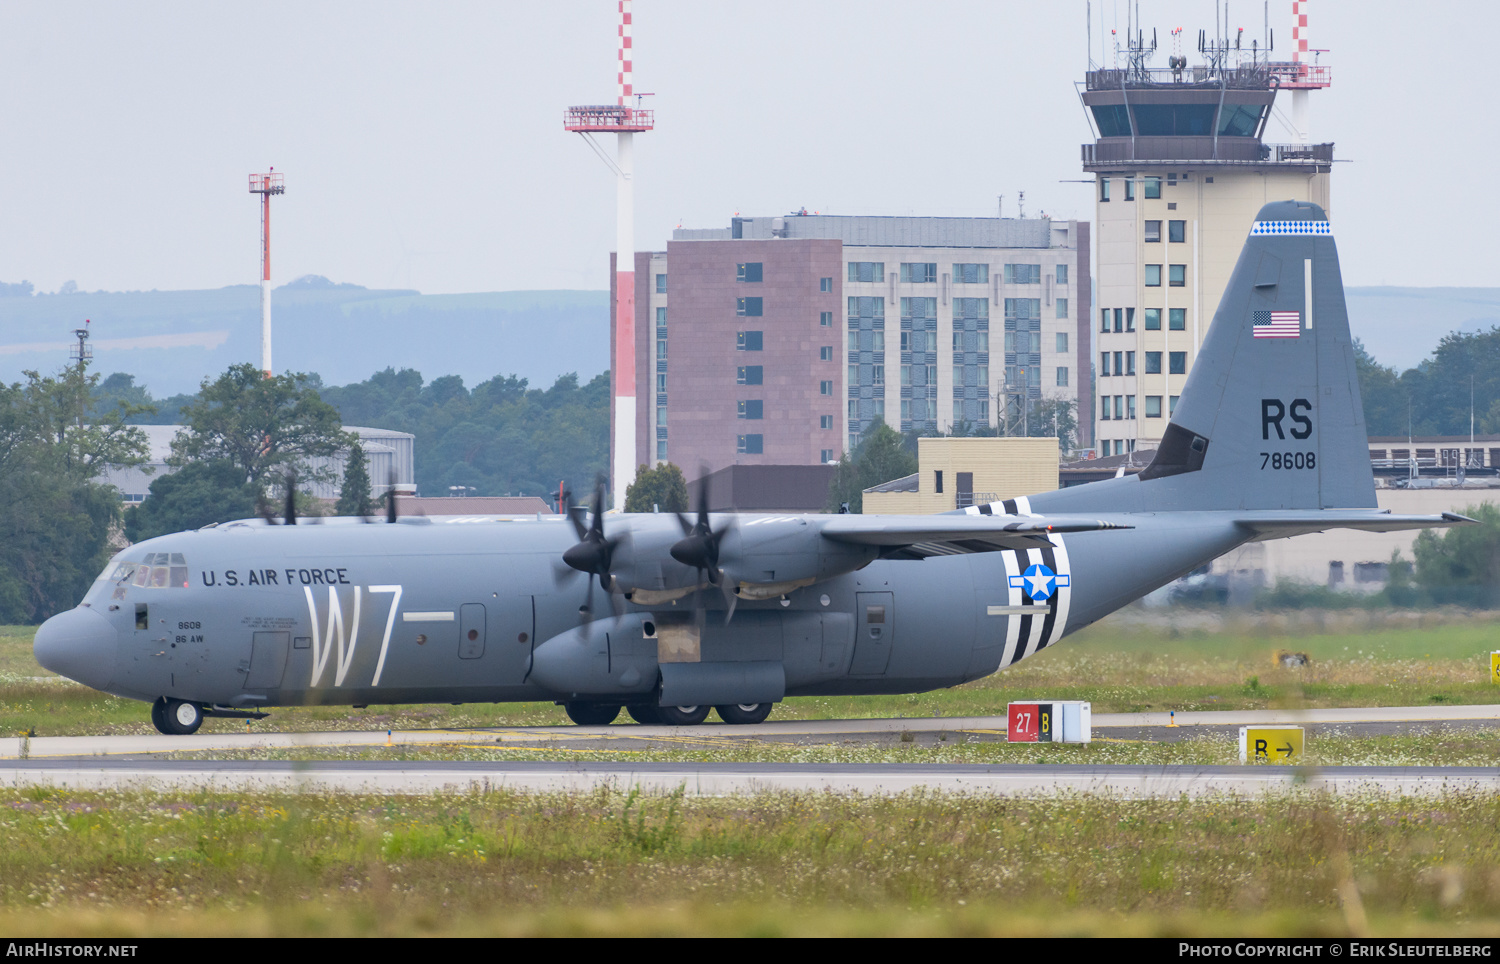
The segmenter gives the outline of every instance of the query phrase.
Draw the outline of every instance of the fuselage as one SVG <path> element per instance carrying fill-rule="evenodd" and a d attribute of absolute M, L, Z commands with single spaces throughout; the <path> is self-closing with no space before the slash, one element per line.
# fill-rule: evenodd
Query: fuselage
<path fill-rule="evenodd" d="M 1017 661 L 1244 541 L 1245 534 L 1220 513 L 1121 515 L 1134 529 L 1053 537 L 1035 548 L 905 560 L 882 560 L 770 599 L 742 599 L 726 625 L 724 599 L 716 588 L 647 607 L 617 597 L 618 616 L 598 583 L 558 561 L 577 537 L 566 521 L 412 520 L 394 524 L 266 525 L 234 524 L 150 539 L 120 553 L 76 608 L 51 619 L 38 633 L 35 653 L 44 666 L 98 689 L 138 700 L 174 699 L 245 710 L 282 705 L 581 700 L 627 702 L 651 699 L 673 663 L 748 667 L 776 674 L 783 695 L 919 692 L 983 677 Z M 615 526 L 649 530 L 654 517 L 616 516 Z"/>

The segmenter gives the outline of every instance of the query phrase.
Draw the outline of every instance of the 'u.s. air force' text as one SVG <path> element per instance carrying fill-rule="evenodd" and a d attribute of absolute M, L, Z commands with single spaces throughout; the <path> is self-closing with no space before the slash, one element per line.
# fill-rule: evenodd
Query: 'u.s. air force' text
<path fill-rule="evenodd" d="M 200 584 L 205 587 L 221 586 L 276 586 L 351 585 L 346 568 L 322 567 L 316 568 L 251 569 L 243 571 L 231 569 L 220 572 L 216 570 L 200 571 Z"/>

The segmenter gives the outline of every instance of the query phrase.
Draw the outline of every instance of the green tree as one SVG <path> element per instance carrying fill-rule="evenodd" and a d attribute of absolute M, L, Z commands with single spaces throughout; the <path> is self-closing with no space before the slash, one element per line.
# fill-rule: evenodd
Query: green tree
<path fill-rule="evenodd" d="M 149 498 L 125 511 L 125 535 L 132 543 L 168 533 L 196 529 L 206 525 L 250 517 L 256 514 L 259 493 L 245 480 L 241 470 L 227 461 L 189 463 L 173 473 L 163 475 L 152 481 Z"/>
<path fill-rule="evenodd" d="M 308 460 L 338 455 L 356 442 L 356 437 L 342 430 L 339 412 L 320 398 L 315 377 L 293 372 L 268 378 L 254 365 L 247 363 L 234 366 L 213 382 L 203 381 L 197 401 L 181 409 L 185 428 L 172 443 L 171 465 L 182 467 L 193 461 L 226 463 L 233 466 L 255 491 L 264 493 L 288 471 L 296 471 L 300 477 L 324 480 L 332 471 L 314 472 Z"/>
<path fill-rule="evenodd" d="M 842 503 L 848 502 L 852 513 L 862 512 L 862 494 L 865 489 L 918 472 L 917 458 L 903 448 L 903 436 L 878 419 L 863 433 L 860 443 L 852 454 L 846 453 L 837 464 L 829 492 L 827 511 L 838 512 Z"/>
<path fill-rule="evenodd" d="M 0 543 L 7 551 L 0 555 L 0 622 L 35 622 L 76 604 L 110 556 L 109 538 L 120 517 L 119 492 L 95 480 L 106 464 L 138 465 L 147 455 L 145 438 L 139 430 L 123 425 L 121 406 L 102 412 L 93 399 L 99 376 L 89 374 L 85 365 L 76 365 L 48 377 L 26 371 L 26 382 L 0 386 L 0 488 L 7 494 L 0 506 Z"/>
<path fill-rule="evenodd" d="M 1500 601 L 1500 508 L 1489 502 L 1465 508 L 1463 514 L 1480 521 L 1478 526 L 1455 526 L 1440 535 L 1431 529 L 1419 532 L 1413 548 L 1415 581 L 1437 602 L 1460 602 L 1493 606 Z"/>
<path fill-rule="evenodd" d="M 635 481 L 627 486 L 624 512 L 652 512 L 655 506 L 663 512 L 686 512 L 688 508 L 688 496 L 686 482 L 681 470 L 674 464 L 669 462 L 652 469 L 640 464 Z"/>
<path fill-rule="evenodd" d="M 341 516 L 368 516 L 374 512 L 374 506 L 370 496 L 371 482 L 368 470 L 368 464 L 361 445 L 357 443 L 351 447 L 346 463 L 343 482 L 339 498 L 335 506 L 334 513 Z"/>

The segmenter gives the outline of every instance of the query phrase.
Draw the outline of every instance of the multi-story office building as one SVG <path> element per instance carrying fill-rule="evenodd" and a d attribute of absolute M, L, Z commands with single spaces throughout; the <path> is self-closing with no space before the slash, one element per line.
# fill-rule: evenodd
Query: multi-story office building
<path fill-rule="evenodd" d="M 1206 51 L 1210 63 L 1201 67 L 1145 68 L 1143 51 L 1131 50 L 1136 67 L 1088 71 L 1083 97 L 1097 138 L 1083 147 L 1083 168 L 1095 176 L 1097 241 L 1095 438 L 1102 456 L 1157 446 L 1260 206 L 1285 199 L 1313 201 L 1328 209 L 1333 144 L 1269 144 L 1262 139 L 1278 89 L 1292 90 L 1295 117 L 1304 118 L 1307 90 L 1329 85 L 1329 68 L 1300 63 L 1277 63 L 1226 48 Z"/>
<path fill-rule="evenodd" d="M 672 461 L 692 476 L 733 464 L 809 464 L 837 460 L 878 418 L 900 430 L 993 427 L 1039 401 L 1059 399 L 1078 406 L 1078 420 L 1086 442 L 1091 421 L 1089 223 L 1046 219 L 791 216 L 735 219 L 727 229 L 677 230 L 666 251 L 636 254 L 636 334 L 637 366 L 637 464 Z"/>

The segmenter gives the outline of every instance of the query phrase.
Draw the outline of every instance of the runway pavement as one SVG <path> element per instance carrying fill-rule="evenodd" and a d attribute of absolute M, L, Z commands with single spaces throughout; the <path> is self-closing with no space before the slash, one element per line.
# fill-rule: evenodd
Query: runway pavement
<path fill-rule="evenodd" d="M 1075 765 L 688 763 L 637 763 L 576 759 L 594 753 L 652 748 L 708 748 L 754 741 L 802 746 L 892 743 L 906 733 L 925 744 L 949 733 L 971 739 L 1004 740 L 1006 720 L 995 717 L 766 722 L 756 726 L 649 727 L 632 725 L 539 727 L 387 732 L 227 733 L 185 737 L 143 736 L 0 738 L 0 782 L 15 785 L 43 784 L 98 789 L 123 786 L 320 789 L 398 793 L 474 787 L 506 787 L 536 791 L 589 789 L 603 784 L 669 792 L 682 785 L 692 794 L 715 795 L 770 789 L 889 793 L 918 789 L 994 793 L 1105 792 L 1126 796 L 1261 792 L 1302 787 L 1344 792 L 1366 789 L 1427 794 L 1466 787 L 1500 791 L 1500 768 L 1430 767 L 1271 767 Z M 1281 711 L 1226 711 L 1177 714 L 1100 714 L 1093 717 L 1097 738 L 1174 740 L 1202 734 L 1224 734 L 1246 724 L 1295 723 L 1320 731 L 1374 735 L 1423 728 L 1488 728 L 1500 726 L 1500 705 Z M 522 748 L 576 758 L 572 761 L 315 761 L 167 760 L 167 753 L 387 746 L 453 746 Z"/>

